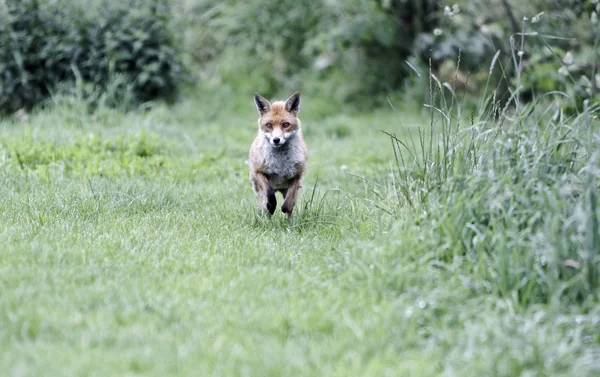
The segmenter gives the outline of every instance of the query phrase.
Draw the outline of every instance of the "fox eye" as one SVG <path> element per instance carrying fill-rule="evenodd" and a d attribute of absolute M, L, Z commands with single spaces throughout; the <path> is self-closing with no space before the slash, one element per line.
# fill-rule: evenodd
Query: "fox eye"
<path fill-rule="evenodd" d="M 286 122 L 282 124 L 282 127 L 285 128 L 289 127 L 291 125 L 287 122 Z"/>
<path fill-rule="evenodd" d="M 267 123 L 266 126 L 269 130 L 270 129 L 272 128 L 272 124 L 271 123 Z"/>

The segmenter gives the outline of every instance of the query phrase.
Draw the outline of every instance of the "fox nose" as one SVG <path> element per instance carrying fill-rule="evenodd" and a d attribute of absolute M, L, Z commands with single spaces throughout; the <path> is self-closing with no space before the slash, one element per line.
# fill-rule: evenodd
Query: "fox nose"
<path fill-rule="evenodd" d="M 276 137 L 274 138 L 272 139 L 274 140 L 272 140 L 274 144 L 279 144 L 280 140 L 280 138 Z"/>

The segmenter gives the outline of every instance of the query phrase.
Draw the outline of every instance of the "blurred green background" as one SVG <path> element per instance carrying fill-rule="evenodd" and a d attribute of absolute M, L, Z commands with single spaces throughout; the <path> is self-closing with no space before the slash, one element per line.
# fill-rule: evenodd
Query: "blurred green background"
<path fill-rule="evenodd" d="M 437 0 L 330 0 L 314 1 L 280 0 L 221 1 L 207 0 L 97 1 L 75 0 L 1 0 L 0 9 L 0 109 L 10 112 L 39 103 L 52 94 L 73 90 L 66 83 L 80 81 L 80 89 L 89 95 L 98 88 L 110 88 L 108 102 L 123 103 L 124 99 L 137 103 L 163 98 L 173 101 L 179 88 L 201 88 L 246 97 L 255 90 L 270 97 L 298 90 L 328 99 L 329 107 L 347 103 L 357 106 L 383 105 L 389 96 L 400 95 L 422 103 L 428 95 L 427 86 L 415 82 L 429 79 L 428 71 L 458 89 L 466 87 L 471 95 L 479 95 L 486 87 L 495 91 L 498 101 L 510 99 L 509 87 L 517 88 L 522 99 L 529 100 L 547 91 L 562 91 L 570 97 L 563 104 L 570 111 L 581 112 L 583 99 L 595 98 L 600 84 L 598 50 L 598 15 L 600 6 L 596 0 L 535 0 L 526 2 L 510 0 L 461 0 L 449 2 Z M 492 61 L 499 63 L 490 78 Z"/>

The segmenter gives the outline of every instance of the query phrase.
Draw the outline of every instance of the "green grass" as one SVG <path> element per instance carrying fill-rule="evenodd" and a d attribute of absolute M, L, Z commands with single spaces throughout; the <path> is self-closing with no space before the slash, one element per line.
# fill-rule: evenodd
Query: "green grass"
<path fill-rule="evenodd" d="M 530 267 L 510 253 L 512 246 L 528 254 L 532 243 L 517 243 L 521 234 L 508 235 L 486 250 L 468 230 L 482 226 L 481 237 L 500 231 L 500 216 L 493 213 L 489 229 L 478 223 L 469 224 L 461 215 L 484 216 L 470 210 L 488 211 L 489 186 L 475 186 L 471 189 L 432 190 L 413 207 L 395 194 L 395 156 L 388 137 L 379 130 L 394 132 L 406 141 L 426 122 L 412 109 L 328 112 L 325 102 L 307 96 L 303 99 L 302 118 L 311 161 L 295 218 L 289 223 L 279 210 L 270 221 L 260 214 L 247 177 L 246 153 L 255 133 L 255 116 L 251 95 L 234 99 L 239 105 L 221 106 L 218 98 L 190 98 L 172 108 L 160 106 L 145 112 L 124 113 L 103 108 L 91 114 L 77 101 L 34 113 L 26 124 L 10 118 L 0 123 L 0 368 L 6 376 L 176 376 L 592 376 L 600 373 L 600 310 L 597 286 L 582 288 L 569 297 L 561 294 L 574 281 L 556 276 L 546 290 L 527 290 L 525 301 L 518 281 L 540 283 L 522 271 Z M 510 279 L 498 284 L 504 256 L 508 256 Z M 564 236 L 578 238 L 582 233 L 575 230 Z"/>

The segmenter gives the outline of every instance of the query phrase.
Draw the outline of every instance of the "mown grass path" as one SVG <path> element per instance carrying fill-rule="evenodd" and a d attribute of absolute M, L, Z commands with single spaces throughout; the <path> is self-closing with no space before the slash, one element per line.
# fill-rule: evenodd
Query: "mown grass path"
<path fill-rule="evenodd" d="M 400 133 L 397 114 L 383 110 L 367 114 L 312 116 L 310 100 L 303 106 L 305 135 L 311 151 L 309 171 L 296 218 L 288 223 L 279 210 L 270 221 L 259 215 L 247 177 L 246 152 L 256 130 L 252 103 L 237 112 L 209 113 L 190 100 L 172 109 L 159 107 L 146 113 L 123 114 L 105 109 L 92 115 L 75 107 L 61 107 L 35 114 L 25 124 L 11 119 L 0 124 L 0 371 L 6 376 L 191 376 L 441 376 L 592 375 L 600 369 L 599 308 L 565 308 L 558 303 L 518 308 L 510 297 L 498 297 L 469 282 L 477 278 L 461 274 L 459 261 L 441 264 L 417 246 L 426 237 L 436 237 L 412 226 L 407 219 L 394 220 L 368 200 L 385 196 L 392 151 L 380 128 Z M 403 114 L 402 123 L 408 132 L 419 117 Z M 379 187 L 348 173 L 379 182 Z"/>

